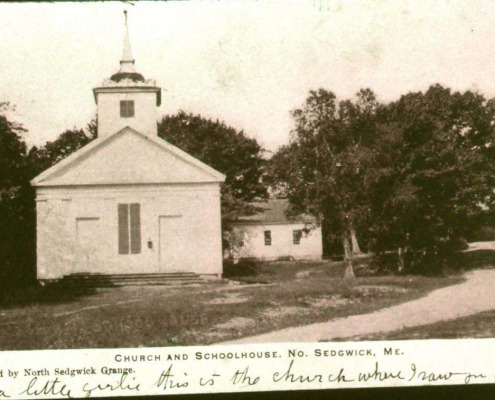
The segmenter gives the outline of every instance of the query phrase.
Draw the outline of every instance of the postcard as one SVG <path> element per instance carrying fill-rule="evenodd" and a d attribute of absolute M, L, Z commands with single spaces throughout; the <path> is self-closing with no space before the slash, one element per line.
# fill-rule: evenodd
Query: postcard
<path fill-rule="evenodd" d="M 0 360 L 0 399 L 83 398 L 177 394 L 494 383 L 495 253 L 495 108 L 494 6 L 490 2 L 322 0 L 0 3 Z"/>

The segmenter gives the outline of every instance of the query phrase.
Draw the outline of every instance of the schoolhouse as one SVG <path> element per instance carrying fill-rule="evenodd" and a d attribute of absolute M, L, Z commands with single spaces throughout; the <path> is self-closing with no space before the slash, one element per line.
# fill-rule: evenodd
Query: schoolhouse
<path fill-rule="evenodd" d="M 230 245 L 228 253 L 224 254 L 225 258 L 230 258 L 235 261 L 245 259 L 267 261 L 286 260 L 321 260 L 323 252 L 321 225 L 320 227 L 312 215 L 304 214 L 292 217 L 287 214 L 289 204 L 287 199 L 278 199 L 274 198 L 263 202 L 256 202 L 251 204 L 258 210 L 253 215 L 243 216 L 229 222 L 229 229 L 226 233 L 227 239 Z"/>
<path fill-rule="evenodd" d="M 132 56 L 126 14 L 124 49 L 119 71 L 93 90 L 98 112 L 98 137 L 87 145 L 31 180 L 36 192 L 37 226 L 37 278 L 42 281 L 56 280 L 75 274 L 129 275 L 187 272 L 206 277 L 220 277 L 222 273 L 222 258 L 220 186 L 225 176 L 157 136 L 158 108 L 161 102 L 161 90 L 154 80 L 145 79 L 135 68 L 135 62 Z"/>

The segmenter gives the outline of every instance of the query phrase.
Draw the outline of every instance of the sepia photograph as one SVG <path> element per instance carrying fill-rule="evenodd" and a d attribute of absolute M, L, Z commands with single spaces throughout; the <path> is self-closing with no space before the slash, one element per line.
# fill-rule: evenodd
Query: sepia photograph
<path fill-rule="evenodd" d="M 215 346 L 281 343 L 357 344 L 367 342 L 494 338 L 495 329 L 495 3 L 489 1 L 289 0 L 0 3 L 0 324 L 0 352 L 29 350 L 125 349 L 176 348 L 175 360 L 187 360 L 179 353 L 184 346 L 208 346 L 195 353 L 196 361 L 237 358 L 236 346 L 231 353 L 215 352 Z M 163 360 L 153 353 L 137 355 L 115 354 L 115 363 Z M 320 347 L 311 352 L 316 359 L 339 356 L 340 352 Z M 279 358 L 278 352 L 265 348 L 243 358 Z M 350 347 L 352 357 L 376 356 L 372 348 Z M 482 375 L 454 372 L 469 381 Z M 44 391 L 43 395 L 65 396 L 64 392 Z M 108 374 L 129 374 L 133 371 L 107 370 Z M 401 355 L 390 349 L 384 356 Z"/>

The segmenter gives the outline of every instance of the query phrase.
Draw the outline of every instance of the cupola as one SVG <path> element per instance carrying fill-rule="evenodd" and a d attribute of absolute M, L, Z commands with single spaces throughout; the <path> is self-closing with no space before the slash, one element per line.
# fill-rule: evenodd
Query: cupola
<path fill-rule="evenodd" d="M 120 69 L 108 79 L 103 80 L 102 85 L 93 89 L 94 94 L 98 109 L 98 137 L 106 137 L 119 131 L 124 127 L 129 126 L 146 135 L 151 136 L 157 136 L 157 110 L 161 103 L 161 88 L 157 86 L 155 80 L 147 79 L 135 70 L 135 61 L 132 55 L 129 33 L 127 11 L 124 11 L 124 45 L 122 58 L 120 62 Z"/>

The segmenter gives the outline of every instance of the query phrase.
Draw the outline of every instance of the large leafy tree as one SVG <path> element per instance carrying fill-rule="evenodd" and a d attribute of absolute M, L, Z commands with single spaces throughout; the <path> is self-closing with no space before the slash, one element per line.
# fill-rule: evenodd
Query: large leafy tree
<path fill-rule="evenodd" d="M 270 169 L 272 178 L 286 194 L 291 204 L 291 212 L 296 213 L 306 212 L 315 215 L 319 221 L 331 227 L 331 233 L 339 237 L 343 245 L 346 268 L 345 278 L 347 282 L 353 283 L 354 277 L 352 262 L 352 241 L 356 251 L 357 243 L 355 232 L 367 220 L 370 208 L 368 195 L 370 178 L 375 154 L 371 150 L 377 138 L 377 129 L 376 116 L 380 106 L 373 92 L 369 89 L 361 90 L 353 101 L 349 100 L 338 102 L 335 95 L 330 91 L 319 89 L 310 93 L 303 107 L 292 112 L 296 126 L 293 132 L 290 145 L 282 148 L 272 159 Z"/>
<path fill-rule="evenodd" d="M 390 146 L 386 157 L 387 171 L 377 193 L 373 209 L 375 251 L 381 252 L 394 246 L 399 249 L 399 269 L 437 269 L 447 263 L 460 238 L 467 237 L 482 225 L 493 222 L 495 171 L 495 109 L 493 101 L 487 101 L 482 95 L 469 91 L 462 93 L 453 91 L 436 84 L 426 92 L 411 93 L 390 104 L 385 111 Z"/>
<path fill-rule="evenodd" d="M 34 242 L 34 213 L 32 192 L 29 187 L 29 171 L 26 161 L 26 145 L 22 136 L 25 131 L 20 125 L 9 120 L 4 113 L 11 107 L 8 103 L 0 103 L 0 219 L 2 227 L 0 231 L 0 282 L 11 284 L 33 272 L 34 248 L 25 245 Z"/>
<path fill-rule="evenodd" d="M 264 166 L 263 150 L 255 139 L 247 137 L 243 131 L 239 131 L 217 120 L 208 119 L 181 111 L 177 114 L 164 116 L 158 125 L 158 135 L 162 138 L 219 171 L 227 176 L 221 192 L 222 198 L 222 216 L 224 220 L 236 218 L 240 215 L 254 211 L 248 203 L 258 198 L 267 197 L 267 191 L 263 182 Z"/>

